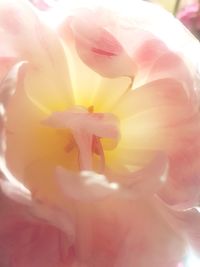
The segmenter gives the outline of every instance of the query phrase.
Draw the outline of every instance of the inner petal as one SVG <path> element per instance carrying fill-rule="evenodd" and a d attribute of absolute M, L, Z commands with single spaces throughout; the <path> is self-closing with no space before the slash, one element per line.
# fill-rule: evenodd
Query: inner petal
<path fill-rule="evenodd" d="M 72 149 L 67 154 L 66 149 L 73 140 L 71 134 L 67 131 L 60 130 L 46 127 L 41 122 L 45 117 L 46 115 L 34 105 L 27 96 L 23 88 L 20 88 L 10 100 L 7 110 L 6 137 L 6 142 L 7 146 L 6 153 L 6 159 L 7 165 L 15 177 L 20 180 L 32 191 L 39 190 L 41 196 L 44 195 L 46 197 L 51 191 L 51 194 L 56 196 L 55 189 L 55 185 L 52 178 L 54 174 L 55 167 L 58 165 L 75 171 L 78 170 L 78 166 L 77 162 L 78 156 L 76 149 Z"/>

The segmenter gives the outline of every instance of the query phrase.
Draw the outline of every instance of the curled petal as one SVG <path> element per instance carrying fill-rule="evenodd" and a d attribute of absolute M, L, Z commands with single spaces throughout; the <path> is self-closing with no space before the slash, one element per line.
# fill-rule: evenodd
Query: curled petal
<path fill-rule="evenodd" d="M 164 78 L 171 78 L 181 82 L 186 92 L 191 99 L 191 97 L 193 98 L 194 91 L 192 90 L 194 87 L 194 82 L 192 74 L 190 71 L 189 66 L 184 61 L 181 57 L 181 56 L 175 53 L 171 52 L 167 52 L 162 55 L 156 60 L 152 66 L 148 75 L 148 79 L 146 80 L 150 81 L 159 79 Z"/>
<path fill-rule="evenodd" d="M 190 141 L 188 137 L 188 143 L 184 147 L 184 149 L 181 149 L 175 153 L 170 156 L 170 168 L 169 177 L 165 185 L 160 192 L 159 195 L 162 199 L 164 201 L 171 207 L 178 210 L 182 210 L 194 207 L 199 205 L 200 201 L 200 174 L 199 176 L 200 170 L 200 162 L 199 157 L 200 159 L 199 137 L 195 138 L 191 138 Z M 179 166 L 183 166 L 180 168 Z"/>
<path fill-rule="evenodd" d="M 163 186 L 165 184 L 168 173 L 168 160 L 166 155 L 160 152 L 156 154 L 147 166 L 138 171 L 132 172 L 131 171 L 127 174 L 121 174 L 120 180 L 120 184 L 131 194 L 131 197 L 136 198 L 149 195 L 152 195 L 158 192 Z"/>
<path fill-rule="evenodd" d="M 5 78 L 6 75 L 12 67 L 17 61 L 16 57 L 7 57 L 3 56 L 5 57 L 0 57 L 0 81 L 4 78 Z"/>
<path fill-rule="evenodd" d="M 134 58 L 140 67 L 141 69 L 149 67 L 148 68 L 162 55 L 167 52 L 168 52 L 168 49 L 162 41 L 158 39 L 154 38 L 150 39 L 148 39 L 143 42 L 136 51 L 134 57 Z"/>
<path fill-rule="evenodd" d="M 17 83 L 20 72 L 24 72 L 26 66 L 25 62 L 20 62 L 22 63 L 15 64 L 9 71 L 0 84 L 0 101 L 5 110 L 7 108 L 8 102 L 13 94 L 15 93 L 17 85 Z"/>
<path fill-rule="evenodd" d="M 0 238 L 1 236 L 0 247 L 1 250 L 0 255 L 1 256 L 0 263 L 4 266 L 9 266 L 8 263 L 10 263 L 12 267 L 14 263 L 15 267 L 24 267 L 28 266 L 33 267 L 42 267 L 46 266 L 55 267 L 59 266 L 60 264 L 64 264 L 68 266 L 73 262 L 74 258 L 74 253 L 73 248 L 69 242 L 67 236 L 61 231 L 55 227 L 48 224 L 44 221 L 40 221 L 30 218 L 25 218 L 18 216 L 11 215 L 5 219 L 1 219 Z"/>
<path fill-rule="evenodd" d="M 59 185 L 60 183 L 60 187 L 66 196 L 76 200 L 85 201 L 96 201 L 101 200 L 119 191 L 119 186 L 118 184 L 113 182 L 109 182 L 104 175 L 95 173 L 96 172 L 88 171 L 83 171 L 79 174 L 76 174 L 68 171 L 60 167 L 58 167 L 56 171 L 56 180 L 57 178 Z"/>
<path fill-rule="evenodd" d="M 192 247 L 192 248 L 199 256 L 200 242 L 199 232 L 200 230 L 200 214 L 199 209 L 194 208 L 181 211 L 178 211 L 173 209 L 161 201 L 161 203 L 158 198 L 157 201 L 157 205 L 160 211 L 160 212 L 164 218 L 172 228 L 184 238 L 188 245 L 188 247 Z"/>
<path fill-rule="evenodd" d="M 2 191 L 6 196 L 15 201 L 26 205 L 30 205 L 31 197 L 31 193 L 24 185 L 19 182 L 13 177 L 12 182 L 7 180 L 0 180 L 0 187 Z M 8 179 L 11 175 L 11 173 L 9 177 L 7 176 Z"/>
<path fill-rule="evenodd" d="M 134 76 L 136 70 L 136 66 L 130 55 L 126 51 L 123 46 L 112 32 L 107 29 L 107 25 L 114 24 L 110 20 L 109 14 L 106 14 L 106 11 L 100 10 L 93 12 L 90 10 L 82 10 L 70 20 L 71 29 L 74 36 L 75 41 L 77 50 L 80 57 L 86 64 L 97 72 L 104 76 L 108 77 L 127 76 Z M 68 26 L 69 21 L 67 21 L 66 29 L 70 28 Z M 62 26 L 63 31 L 66 28 Z"/>
<path fill-rule="evenodd" d="M 75 232 L 74 227 L 72 221 L 68 215 L 66 211 L 62 211 L 57 207 L 52 207 L 47 203 L 43 203 L 35 199 L 34 198 L 29 190 L 21 183 L 15 180 L 8 180 L 9 177 L 4 179 L 0 179 L 0 188 L 1 192 L 0 193 L 4 204 L 14 206 L 20 207 L 20 211 L 30 212 L 35 218 L 48 221 L 49 224 L 54 226 L 58 228 L 62 231 L 68 234 L 68 239 L 72 241 L 74 240 Z M 7 212 L 14 212 L 14 209 Z"/>
<path fill-rule="evenodd" d="M 121 146 L 128 149 L 150 149 L 167 150 L 167 151 L 180 149 L 188 140 L 192 140 L 197 134 L 199 129 L 199 123 L 197 106 L 193 101 L 193 93 L 189 94 L 180 82 L 175 79 L 167 78 L 150 82 L 143 86 L 129 92 L 122 97 L 118 104 L 114 107 L 113 112 L 117 114 L 121 119 Z"/>

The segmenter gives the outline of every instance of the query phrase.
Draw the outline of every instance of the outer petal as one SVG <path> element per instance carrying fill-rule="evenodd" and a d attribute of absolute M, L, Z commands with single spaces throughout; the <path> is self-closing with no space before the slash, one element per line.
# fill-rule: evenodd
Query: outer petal
<path fill-rule="evenodd" d="M 3 79 L 8 72 L 11 67 L 18 61 L 18 58 L 16 53 L 10 45 L 6 43 L 5 42 L 4 38 L 5 38 L 3 34 L 0 33 L 0 40 L 1 44 L 0 53 L 0 82 Z"/>
<path fill-rule="evenodd" d="M 69 158 L 64 149 L 67 144 L 66 141 L 66 136 L 59 132 L 49 130 L 47 127 L 40 125 L 40 121 L 43 118 L 44 114 L 34 106 L 27 97 L 22 87 L 15 92 L 16 86 L 16 80 L 21 80 L 24 75 L 23 73 L 27 66 L 26 64 L 20 68 L 19 75 L 17 75 L 19 66 L 16 66 L 6 78 L 1 85 L 0 98 L 4 108 L 0 110 L 2 111 L 4 116 L 0 117 L 1 128 L 4 127 L 4 123 L 2 119 L 6 116 L 7 118 L 5 125 L 4 132 L 5 136 L 1 133 L 1 138 L 2 144 L 1 149 L 1 153 L 4 153 L 5 145 L 5 138 L 6 136 L 6 151 L 5 156 L 7 165 L 12 174 L 18 179 L 22 180 L 37 196 L 43 194 L 44 198 L 48 196 L 52 199 L 57 194 L 54 184 L 49 179 L 56 165 L 61 164 L 67 168 L 70 166 L 75 166 L 71 159 L 70 162 L 71 154 Z M 5 163 L 2 156 L 1 161 L 1 170 L 5 172 Z M 54 193 L 48 194 L 52 189 Z"/>
<path fill-rule="evenodd" d="M 147 81 L 158 80 L 156 79 L 167 78 L 171 78 L 181 82 L 188 95 L 188 96 L 192 97 L 195 93 L 195 89 L 194 78 L 191 73 L 189 68 L 181 57 L 181 56 L 171 52 L 166 52 L 168 53 L 165 53 L 156 60 L 152 66 L 152 67 L 149 72 L 148 76 Z"/>
<path fill-rule="evenodd" d="M 177 211 L 164 204 L 161 200 L 161 203 L 158 198 L 156 204 L 158 207 L 163 217 L 171 226 L 177 233 L 181 234 L 188 244 L 188 250 L 191 248 L 196 252 L 199 257 L 200 241 L 199 235 L 200 227 L 200 215 L 199 210 L 195 209 L 190 209 L 182 211 Z"/>
<path fill-rule="evenodd" d="M 77 247 L 78 257 L 80 261 L 85 263 L 87 267 L 99 267 L 103 266 L 107 267 L 114 266 L 120 267 L 124 266 L 131 267 L 143 267 L 147 266 L 152 267 L 159 267 L 176 266 L 184 254 L 182 248 L 183 243 L 172 230 L 164 221 L 153 207 L 150 199 L 146 199 L 135 201 L 128 201 L 125 199 L 114 197 L 102 202 L 96 202 L 89 205 L 83 203 L 79 205 L 77 221 L 79 222 L 77 226 L 77 234 L 78 240 Z M 117 234 L 112 230 L 117 228 Z M 160 247 L 160 240 L 164 242 Z M 88 232 L 86 229 L 90 229 Z"/>
<path fill-rule="evenodd" d="M 24 266 L 37 267 L 50 266 L 55 267 L 68 265 L 70 267 L 74 260 L 74 253 L 72 243 L 71 229 L 65 226 L 69 225 L 67 215 L 51 208 L 39 205 L 34 205 L 34 202 L 27 200 L 24 202 L 25 206 L 10 200 L 7 197 L 3 196 L 1 191 L 0 196 L 1 203 L 0 208 L 0 218 L 1 222 L 0 227 L 0 265 L 9 267 L 14 266 L 26 267 Z M 10 187 L 9 183 L 3 186 Z M 10 191 L 12 197 L 13 192 Z"/>
<path fill-rule="evenodd" d="M 12 0 L 6 1 L 2 0 L 0 4 L 0 27 L 4 37 L 3 42 L 13 49 L 17 57 L 21 60 L 26 60 L 30 62 L 30 69 L 25 80 L 25 86 L 28 94 L 34 102 L 38 103 L 39 106 L 45 106 L 47 110 L 52 107 L 53 108 L 58 107 L 62 108 L 67 105 L 72 103 L 72 94 L 69 75 L 64 53 L 56 34 L 50 30 L 40 21 L 27 1 L 22 0 L 16 1 Z M 47 94 L 49 97 L 45 98 Z"/>
<path fill-rule="evenodd" d="M 174 153 L 170 157 L 170 168 L 169 177 L 165 185 L 160 192 L 159 195 L 162 199 L 164 201 L 170 206 L 174 209 L 183 210 L 194 207 L 199 205 L 200 197 L 200 174 L 199 176 L 200 170 L 200 155 L 199 136 L 195 137 L 197 138 L 193 138 L 192 137 L 190 141 L 188 136 L 188 142 L 181 149 Z M 181 168 L 178 166 L 182 166 Z"/>

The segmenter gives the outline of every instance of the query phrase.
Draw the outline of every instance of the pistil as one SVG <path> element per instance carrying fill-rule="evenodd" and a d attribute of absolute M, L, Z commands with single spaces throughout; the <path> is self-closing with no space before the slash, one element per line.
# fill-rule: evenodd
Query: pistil
<path fill-rule="evenodd" d="M 93 105 L 87 109 L 80 107 L 75 107 L 67 111 L 61 112 L 55 112 L 43 122 L 50 127 L 61 129 L 68 129 L 71 133 L 73 137 L 72 140 L 65 149 L 68 153 L 75 145 L 77 148 L 79 153 L 78 162 L 80 170 L 94 170 L 93 161 L 95 153 L 99 158 L 99 169 L 94 171 L 102 173 L 104 172 L 106 163 L 104 149 L 102 144 L 101 139 L 105 138 L 116 139 L 118 140 L 120 135 L 119 132 L 119 122 L 117 118 L 112 114 L 108 113 L 95 113 Z"/>

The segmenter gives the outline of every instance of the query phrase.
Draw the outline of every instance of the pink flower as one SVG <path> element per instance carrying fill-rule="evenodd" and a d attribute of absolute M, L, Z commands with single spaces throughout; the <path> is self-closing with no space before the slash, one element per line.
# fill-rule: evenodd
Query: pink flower
<path fill-rule="evenodd" d="M 147 3 L 135 3 L 129 18 L 127 8 L 124 17 L 122 8 L 117 12 L 114 7 L 85 7 L 72 10 L 66 5 L 66 18 L 58 25 L 52 29 L 46 25 L 27 1 L 2 0 L 0 4 L 0 35 L 4 49 L 0 50 L 0 100 L 1 154 L 0 165 L 2 176 L 0 183 L 2 204 L 0 208 L 0 257 L 3 265 L 10 267 L 93 267 L 182 267 L 188 250 L 199 251 L 199 214 L 195 207 L 199 205 L 200 185 L 199 168 L 199 135 L 200 131 L 199 108 L 199 93 L 196 88 L 196 70 L 193 57 L 187 58 L 187 42 L 191 47 L 191 38 L 177 22 L 162 10 Z M 166 18 L 181 37 L 182 45 L 178 51 L 160 35 L 158 23 L 164 23 Z M 193 51 L 199 47 L 192 38 Z M 1 59 L 5 55 L 10 64 L 5 64 Z"/>

